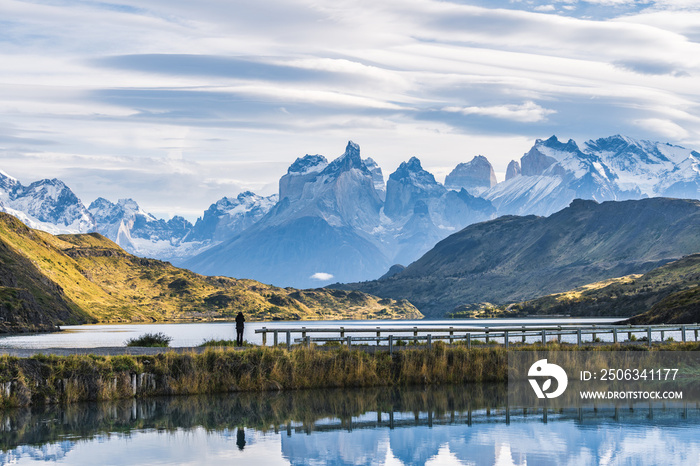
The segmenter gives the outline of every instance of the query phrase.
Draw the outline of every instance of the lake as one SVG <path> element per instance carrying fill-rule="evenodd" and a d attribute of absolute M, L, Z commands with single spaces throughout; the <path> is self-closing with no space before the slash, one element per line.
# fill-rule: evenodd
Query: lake
<path fill-rule="evenodd" d="M 204 340 L 217 339 L 235 340 L 235 322 L 201 322 L 190 323 L 109 324 L 63 326 L 61 332 L 38 334 L 28 334 L 0 337 L 0 347 L 13 348 L 79 348 L 124 346 L 126 340 L 147 333 L 162 332 L 173 338 L 170 347 L 190 347 L 200 345 Z M 616 318 L 575 319 L 559 318 L 540 319 L 529 318 L 525 319 L 462 319 L 440 320 L 364 320 L 252 322 L 246 323 L 244 336 L 245 340 L 255 344 L 262 344 L 262 336 L 253 332 L 263 327 L 270 329 L 279 328 L 344 327 L 349 330 L 354 327 L 382 327 L 401 328 L 406 327 L 407 331 L 414 326 L 424 327 L 474 326 L 485 327 L 534 325 L 585 324 L 609 324 L 621 320 Z M 600 335 L 603 339 L 612 337 L 608 335 Z M 319 333 L 314 336 L 325 336 L 326 334 Z M 267 344 L 272 344 L 270 337 Z M 533 342 L 538 338 L 532 337 Z M 573 341 L 575 337 L 568 337 Z"/>
<path fill-rule="evenodd" d="M 280 465 L 370 464 L 375 465 L 443 465 L 476 464 L 480 465 L 641 464 L 685 465 L 700 464 L 700 411 L 696 404 L 652 407 L 645 405 L 603 405 L 545 411 L 508 406 L 505 385 L 482 385 L 463 386 L 326 390 L 198 396 L 40 407 L 0 412 L 0 464 L 144 465 L 231 464 Z"/>

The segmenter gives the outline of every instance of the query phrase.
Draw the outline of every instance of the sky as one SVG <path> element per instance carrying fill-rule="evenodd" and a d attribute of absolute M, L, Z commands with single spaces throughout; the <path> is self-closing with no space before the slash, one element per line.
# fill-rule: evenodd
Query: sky
<path fill-rule="evenodd" d="M 86 0 L 0 0 L 0 169 L 26 184 L 42 178 L 61 178 L 87 205 L 99 196 L 115 201 L 130 197 L 155 216 L 167 218 L 177 214 L 193 220 L 218 199 L 249 189 L 264 196 L 277 192 L 277 182 L 297 156 L 320 153 L 331 159 L 342 154 L 348 139 L 360 144 L 363 157 L 374 157 L 387 177 L 402 162 L 416 155 L 440 182 L 458 164 L 480 154 L 488 157 L 501 180 L 509 160 L 520 158 L 539 137 L 584 141 L 616 134 L 672 143 L 700 151 L 700 2 L 693 0 L 549 0 L 263 0 L 117 0 L 102 2 Z"/>

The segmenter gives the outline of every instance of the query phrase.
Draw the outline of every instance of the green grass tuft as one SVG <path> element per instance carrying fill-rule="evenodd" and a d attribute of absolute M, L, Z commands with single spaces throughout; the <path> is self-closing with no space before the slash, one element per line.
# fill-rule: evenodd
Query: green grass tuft
<path fill-rule="evenodd" d="M 172 337 L 168 336 L 161 332 L 156 333 L 147 333 L 138 337 L 129 339 L 125 342 L 126 346 L 131 347 L 168 347 L 171 341 L 172 341 Z"/>

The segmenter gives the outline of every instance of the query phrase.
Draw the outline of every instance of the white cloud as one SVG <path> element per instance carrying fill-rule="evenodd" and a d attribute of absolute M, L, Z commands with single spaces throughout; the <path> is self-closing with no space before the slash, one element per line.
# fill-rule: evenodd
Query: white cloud
<path fill-rule="evenodd" d="M 662 137 L 669 138 L 672 140 L 681 140 L 686 138 L 690 135 L 687 130 L 672 121 L 666 119 L 651 118 L 645 119 L 636 120 L 634 123 L 645 130 L 656 136 L 654 137 Z"/>
<path fill-rule="evenodd" d="M 543 12 L 509 10 L 505 0 L 496 8 L 483 8 L 459 2 L 431 0 L 339 0 L 331 3 L 308 0 L 237 1 L 119 0 L 111 4 L 82 2 L 33 3 L 4 0 L 0 58 L 0 153 L 3 169 L 25 182 L 56 174 L 72 185 L 87 202 L 99 192 L 107 198 L 133 197 L 147 209 L 170 202 L 195 212 L 238 187 L 271 191 L 292 160 L 309 152 L 337 156 L 348 139 L 357 140 L 387 173 L 413 154 L 422 158 L 426 166 L 449 167 L 483 152 L 501 172 L 510 159 L 518 158 L 534 138 L 556 134 L 600 136 L 618 132 L 645 138 L 650 133 L 677 143 L 700 140 L 700 87 L 700 15 L 692 0 L 662 0 L 646 10 L 611 20 L 582 19 L 550 14 L 543 10 L 597 4 L 599 8 L 632 5 L 632 0 L 519 2 Z M 117 57 L 142 57 L 141 63 L 153 56 L 199 56 L 201 66 L 171 60 L 170 68 L 106 65 Z M 125 195 L 123 181 L 135 172 L 160 177 L 160 184 L 132 183 Z M 239 67 L 214 66 L 233 59 Z M 71 174 L 92 173 L 83 181 Z M 90 188 L 85 180 L 98 180 L 100 184 Z M 173 189 L 182 182 L 188 189 Z"/>
<path fill-rule="evenodd" d="M 530 101 L 519 105 L 505 105 L 485 107 L 472 106 L 470 107 L 445 107 L 443 111 L 460 113 L 466 115 L 477 115 L 528 123 L 531 122 L 539 122 L 545 120 L 547 116 L 556 112 L 555 110 L 547 109 L 540 106 L 535 103 Z"/>
<path fill-rule="evenodd" d="M 322 281 L 328 281 L 334 278 L 334 275 L 327 273 L 321 272 L 317 272 L 310 276 L 311 279 Z"/>

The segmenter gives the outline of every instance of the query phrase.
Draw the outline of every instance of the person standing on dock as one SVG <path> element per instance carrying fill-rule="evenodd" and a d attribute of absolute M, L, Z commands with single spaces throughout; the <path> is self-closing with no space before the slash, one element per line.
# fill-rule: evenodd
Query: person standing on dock
<path fill-rule="evenodd" d="M 236 331 L 237 335 L 236 344 L 238 346 L 243 346 L 243 338 L 244 326 L 245 318 L 240 310 L 235 319 L 236 323 Z"/>

